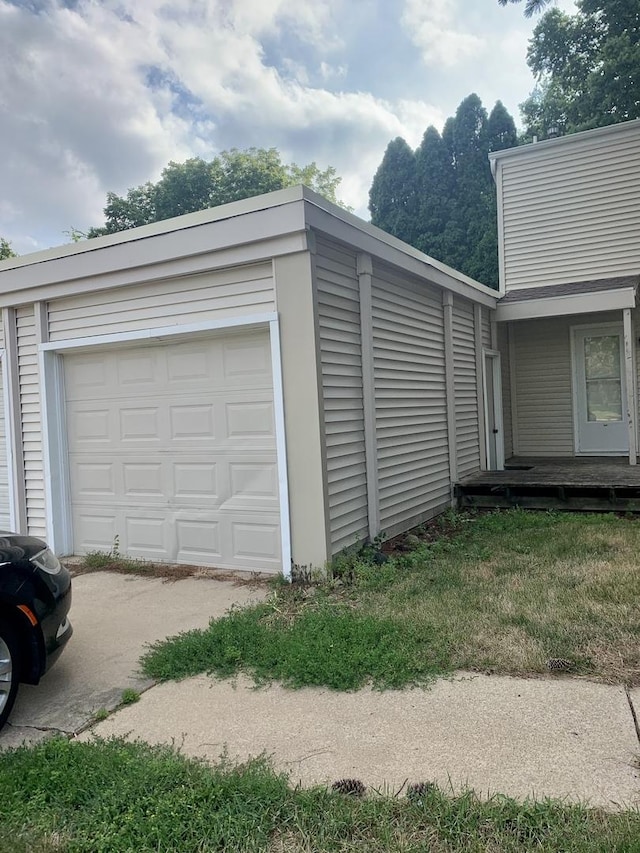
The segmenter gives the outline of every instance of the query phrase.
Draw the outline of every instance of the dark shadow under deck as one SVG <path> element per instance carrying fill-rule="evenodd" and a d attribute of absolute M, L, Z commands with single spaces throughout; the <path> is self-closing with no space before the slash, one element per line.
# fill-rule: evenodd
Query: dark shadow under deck
<path fill-rule="evenodd" d="M 506 462 L 504 471 L 479 472 L 456 483 L 456 494 L 460 508 L 522 507 L 536 509 L 599 510 L 640 512 L 640 465 L 631 466 L 627 457 L 513 457 Z"/>

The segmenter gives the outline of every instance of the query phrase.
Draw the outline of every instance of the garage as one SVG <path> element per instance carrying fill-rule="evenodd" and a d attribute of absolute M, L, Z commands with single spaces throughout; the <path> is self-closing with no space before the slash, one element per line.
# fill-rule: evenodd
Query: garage
<path fill-rule="evenodd" d="M 131 557 L 226 568 L 280 570 L 282 560 L 272 371 L 269 332 L 265 329 L 227 333 L 218 333 L 132 346 L 93 347 L 64 355 L 64 388 L 74 553 L 117 548 Z"/>
<path fill-rule="evenodd" d="M 3 442 L 0 420 L 0 524 L 8 482 L 15 529 L 43 537 L 59 556 L 101 551 L 161 562 L 309 577 L 324 570 L 343 549 L 411 529 L 453 505 L 456 479 L 487 466 L 482 374 L 485 352 L 495 351 L 495 292 L 407 246 L 305 188 L 293 188 L 0 262 L 7 442 Z M 3 478 L 3 443 L 11 476 Z"/>

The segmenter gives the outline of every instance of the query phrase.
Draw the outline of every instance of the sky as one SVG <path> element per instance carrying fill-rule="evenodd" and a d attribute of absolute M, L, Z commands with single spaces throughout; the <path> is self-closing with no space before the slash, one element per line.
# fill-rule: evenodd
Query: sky
<path fill-rule="evenodd" d="M 124 194 L 128 188 L 157 178 L 169 160 L 181 162 L 190 157 L 212 158 L 221 150 L 252 147 L 278 148 L 284 161 L 335 167 L 342 180 L 337 195 L 367 220 L 368 189 L 389 141 L 400 135 L 415 149 L 429 124 L 440 128 L 465 96 L 476 91 L 488 111 L 499 98 L 518 122 L 518 105 L 528 96 L 535 82 L 526 64 L 526 47 L 536 21 L 524 18 L 523 3 L 501 8 L 496 0 L 0 0 L 0 232 L 20 255 L 69 241 L 69 231 L 102 224 L 107 191 Z M 573 0 L 555 0 L 561 10 L 575 11 Z"/>

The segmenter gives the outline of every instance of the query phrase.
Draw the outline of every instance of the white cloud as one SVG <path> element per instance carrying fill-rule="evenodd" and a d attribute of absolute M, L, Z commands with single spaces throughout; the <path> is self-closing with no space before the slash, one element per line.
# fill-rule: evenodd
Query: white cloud
<path fill-rule="evenodd" d="M 484 42 L 476 35 L 467 31 L 459 22 L 464 18 L 456 0 L 405 0 L 402 21 L 414 43 L 421 49 L 424 62 L 428 65 L 439 64 L 452 67 L 462 60 L 480 53 Z"/>
<path fill-rule="evenodd" d="M 40 0 L 36 3 L 0 0 L 0 235 L 10 238 L 19 252 L 65 240 L 63 231 L 100 223 L 107 190 L 119 192 L 157 177 L 166 162 L 194 156 L 210 157 L 223 148 L 278 147 L 285 160 L 335 167 L 342 176 L 341 197 L 366 217 L 368 187 L 389 140 L 401 134 L 415 148 L 428 124 L 440 125 L 471 90 L 513 103 L 524 98 L 532 84 L 522 55 L 531 26 L 518 6 L 500 10 L 496 0 L 404 0 L 397 10 L 385 0 L 217 0 Z"/>

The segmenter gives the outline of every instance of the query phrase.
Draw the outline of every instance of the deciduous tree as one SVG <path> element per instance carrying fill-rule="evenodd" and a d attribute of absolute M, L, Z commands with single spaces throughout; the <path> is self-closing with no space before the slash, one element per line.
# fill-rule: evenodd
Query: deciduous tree
<path fill-rule="evenodd" d="M 322 171 L 314 162 L 302 167 L 283 163 L 277 149 L 250 148 L 246 150 L 233 149 L 222 152 L 210 162 L 197 157 L 181 163 L 171 161 L 164 169 L 157 183 L 148 182 L 128 190 L 125 197 L 109 192 L 104 210 L 105 226 L 90 229 L 88 236 L 92 237 L 124 230 L 138 226 L 302 183 L 323 195 L 331 201 L 340 204 L 335 194 L 341 180 L 332 166 Z"/>
<path fill-rule="evenodd" d="M 10 242 L 4 238 L 0 236 L 0 260 L 2 260 L 13 257 L 16 257 L 16 253 L 12 249 Z"/>

